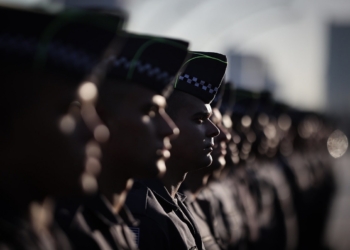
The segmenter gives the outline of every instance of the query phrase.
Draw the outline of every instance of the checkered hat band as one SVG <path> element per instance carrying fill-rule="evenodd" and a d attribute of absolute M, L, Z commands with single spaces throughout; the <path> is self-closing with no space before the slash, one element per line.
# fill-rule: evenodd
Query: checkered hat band
<path fill-rule="evenodd" d="M 196 77 L 191 76 L 187 74 L 182 74 L 184 75 L 180 75 L 178 79 L 181 81 L 187 82 L 187 83 L 199 88 L 205 91 L 207 91 L 211 94 L 213 94 L 217 93 L 218 89 L 218 87 L 215 87 L 213 86 L 209 83 L 199 79 Z"/>
<path fill-rule="evenodd" d="M 151 77 L 161 82 L 168 83 L 175 77 L 171 75 L 166 71 L 165 71 L 158 67 L 146 62 L 136 61 L 134 65 L 135 69 L 138 73 L 148 77 Z M 131 60 L 129 60 L 125 57 L 121 57 L 119 58 L 115 58 L 112 62 L 112 72 L 113 70 L 114 69 L 120 69 L 129 70 L 131 65 Z"/>
<path fill-rule="evenodd" d="M 62 43 L 58 42 L 54 42 L 50 44 L 46 53 L 46 57 L 54 61 L 54 63 L 71 69 L 85 72 L 91 69 L 96 62 L 96 58 L 92 55 L 87 53 L 84 51 Z M 37 38 L 30 37 L 26 37 L 19 35 L 0 34 L 0 51 L 10 54 L 15 54 L 34 57 L 36 55 L 39 43 Z"/>

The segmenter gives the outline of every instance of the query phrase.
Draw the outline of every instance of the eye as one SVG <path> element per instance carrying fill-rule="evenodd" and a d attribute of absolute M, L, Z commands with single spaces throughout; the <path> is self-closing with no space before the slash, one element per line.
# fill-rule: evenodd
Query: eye
<path fill-rule="evenodd" d="M 204 123 L 204 119 L 205 120 L 203 117 L 199 117 L 195 119 L 196 122 L 200 124 Z"/>
<path fill-rule="evenodd" d="M 81 108 L 81 103 L 77 101 L 72 101 L 74 102 L 70 103 L 68 111 L 69 113 L 76 117 L 77 116 L 80 114 Z"/>
<path fill-rule="evenodd" d="M 150 117 L 155 117 L 156 115 L 159 111 L 159 107 L 155 106 L 151 106 L 147 111 L 147 115 Z"/>
<path fill-rule="evenodd" d="M 148 115 L 151 117 L 154 117 L 156 113 L 153 111 L 149 111 Z"/>

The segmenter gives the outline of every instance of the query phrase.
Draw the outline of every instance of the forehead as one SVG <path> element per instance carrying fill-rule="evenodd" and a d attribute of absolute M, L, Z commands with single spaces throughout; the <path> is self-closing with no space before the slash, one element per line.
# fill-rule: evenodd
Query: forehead
<path fill-rule="evenodd" d="M 132 105 L 141 105 L 145 103 L 153 103 L 160 106 L 164 106 L 166 103 L 166 101 L 164 97 L 160 95 L 156 92 L 150 89 L 137 84 L 131 84 L 131 88 L 128 97 L 131 106 Z"/>
<path fill-rule="evenodd" d="M 180 107 L 181 113 L 181 115 L 187 116 L 190 115 L 190 116 L 198 113 L 211 113 L 212 111 L 211 107 L 209 104 L 205 104 L 202 100 L 189 94 L 180 92 L 180 93 L 175 94 L 177 95 L 176 101 L 176 105 Z"/>
<path fill-rule="evenodd" d="M 154 104 L 160 106 L 166 106 L 166 99 L 154 91 L 150 89 L 144 87 L 137 84 L 129 83 L 118 83 L 110 82 L 109 84 L 104 86 L 100 97 L 102 101 L 108 101 L 108 105 L 115 105 L 117 100 L 119 104 L 116 106 L 122 106 L 123 109 L 134 109 L 147 104 Z"/>

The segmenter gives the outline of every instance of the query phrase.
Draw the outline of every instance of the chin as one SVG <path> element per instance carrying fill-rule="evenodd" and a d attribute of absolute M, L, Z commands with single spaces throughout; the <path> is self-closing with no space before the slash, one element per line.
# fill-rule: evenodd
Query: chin
<path fill-rule="evenodd" d="M 206 156 L 200 164 L 197 165 L 199 166 L 195 169 L 199 169 L 207 167 L 212 165 L 213 161 L 213 159 L 211 155 L 206 155 Z"/>

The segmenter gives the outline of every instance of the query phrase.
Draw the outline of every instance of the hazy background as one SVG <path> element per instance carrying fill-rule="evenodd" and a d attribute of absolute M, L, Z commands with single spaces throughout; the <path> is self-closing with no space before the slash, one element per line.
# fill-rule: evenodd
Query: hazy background
<path fill-rule="evenodd" d="M 192 50 L 214 51 L 228 54 L 230 63 L 227 78 L 235 82 L 236 86 L 256 90 L 269 89 L 276 98 L 296 108 L 324 112 L 333 117 L 344 132 L 350 134 L 348 118 L 350 111 L 350 1 L 342 0 L 237 0 L 126 0 L 122 2 L 130 16 L 127 29 L 132 31 L 185 39 L 190 41 Z M 332 249 L 350 249 L 350 238 L 347 234 L 350 230 L 350 155 L 348 151 L 344 156 L 336 160 L 334 168 L 338 187 L 325 240 Z"/>

